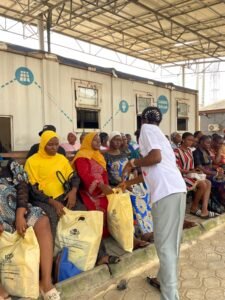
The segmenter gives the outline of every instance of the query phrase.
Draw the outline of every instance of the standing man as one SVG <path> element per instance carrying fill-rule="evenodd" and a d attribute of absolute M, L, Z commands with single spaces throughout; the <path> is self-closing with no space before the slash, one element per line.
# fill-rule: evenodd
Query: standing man
<path fill-rule="evenodd" d="M 152 204 L 152 212 L 154 228 L 154 233 L 155 245 L 160 262 L 160 266 L 157 278 L 160 282 L 161 300 L 178 300 L 179 298 L 177 287 L 177 269 L 182 231 L 185 213 L 186 201 L 186 186 L 181 174 L 176 165 L 175 156 L 170 143 L 158 126 L 162 119 L 161 111 L 156 107 L 147 107 L 142 114 L 142 125 L 139 142 L 142 158 L 129 160 L 123 171 L 123 174 L 129 173 L 134 167 L 141 167 L 142 173 L 138 180 L 144 179 L 148 189 L 151 194 Z M 153 278 L 149 278 L 150 284 L 156 286 L 157 281 Z"/>

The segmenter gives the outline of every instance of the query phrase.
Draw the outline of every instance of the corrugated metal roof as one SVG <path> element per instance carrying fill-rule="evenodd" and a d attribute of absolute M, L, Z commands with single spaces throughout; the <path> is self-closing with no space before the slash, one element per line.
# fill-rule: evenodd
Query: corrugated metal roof
<path fill-rule="evenodd" d="M 22 22 L 36 25 L 39 20 L 43 20 L 45 26 L 49 25 L 52 31 L 57 32 L 113 50 L 158 64 L 164 64 L 182 61 L 190 61 L 203 58 L 209 58 L 220 61 L 225 55 L 225 2 L 222 0 L 1 0 L 0 7 L 0 15 L 8 17 Z"/>
<path fill-rule="evenodd" d="M 207 106 L 203 107 L 199 110 L 199 114 L 206 113 L 223 112 L 225 111 L 225 100 L 220 100 L 222 101 L 217 101 L 217 102 Z"/>

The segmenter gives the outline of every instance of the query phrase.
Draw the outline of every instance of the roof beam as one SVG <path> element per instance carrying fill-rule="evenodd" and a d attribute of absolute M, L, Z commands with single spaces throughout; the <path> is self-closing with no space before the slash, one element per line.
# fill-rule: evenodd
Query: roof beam
<path fill-rule="evenodd" d="M 179 27 L 184 29 L 190 32 L 200 38 L 207 40 L 207 41 L 215 44 L 216 46 L 224 48 L 225 51 L 225 47 L 224 46 L 219 44 L 219 43 L 215 41 L 210 38 L 206 37 L 202 34 L 191 29 L 187 26 L 184 25 L 179 22 L 173 20 L 169 17 L 159 12 L 144 4 L 139 1 L 141 0 L 130 0 L 130 1 L 143 8 L 150 11 L 154 14 L 174 24 Z"/>

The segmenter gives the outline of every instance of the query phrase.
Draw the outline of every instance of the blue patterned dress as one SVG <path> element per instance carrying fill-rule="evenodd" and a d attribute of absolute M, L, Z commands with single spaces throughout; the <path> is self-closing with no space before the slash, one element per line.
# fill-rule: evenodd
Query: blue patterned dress
<path fill-rule="evenodd" d="M 1 161 L 0 164 L 0 224 L 3 225 L 5 231 L 12 233 L 16 230 L 15 227 L 16 209 L 20 207 L 26 208 L 26 216 L 25 216 L 28 226 L 34 226 L 36 222 L 40 217 L 44 215 L 42 209 L 38 207 L 34 207 L 28 203 L 28 194 L 27 175 L 23 169 L 23 167 L 15 161 Z"/>

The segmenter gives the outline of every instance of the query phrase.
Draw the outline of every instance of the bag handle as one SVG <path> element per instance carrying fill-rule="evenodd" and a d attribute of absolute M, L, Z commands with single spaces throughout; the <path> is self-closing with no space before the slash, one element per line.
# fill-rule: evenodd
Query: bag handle
<path fill-rule="evenodd" d="M 123 194 L 123 192 L 121 188 L 113 188 L 112 191 L 113 189 L 113 194 Z"/>
<path fill-rule="evenodd" d="M 71 172 L 69 176 L 68 175 L 68 180 L 66 180 L 66 179 L 62 173 L 61 171 L 56 171 L 56 175 L 58 179 L 62 185 L 64 189 L 65 193 L 67 193 L 71 190 L 71 186 L 70 181 L 74 173 L 75 172 Z"/>
<path fill-rule="evenodd" d="M 61 171 L 56 171 L 56 175 L 61 184 L 64 186 L 64 185 L 66 181 L 65 177 L 64 176 Z"/>

